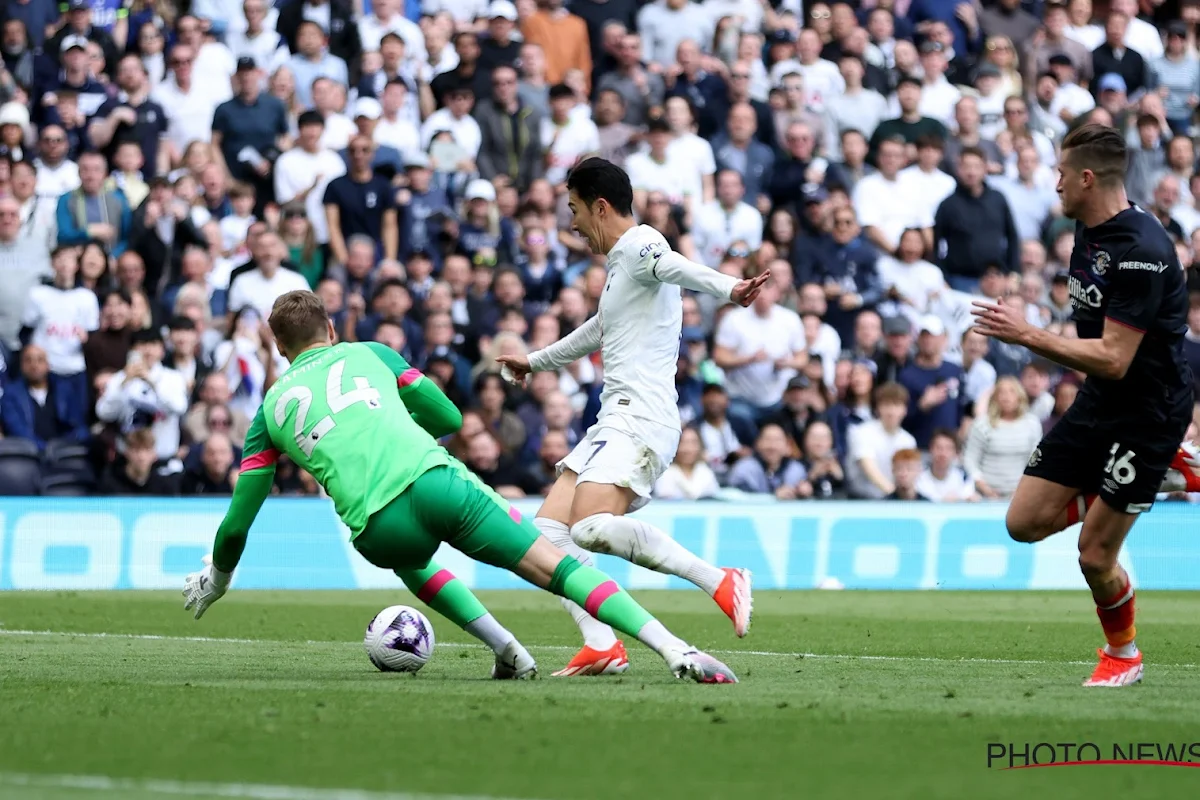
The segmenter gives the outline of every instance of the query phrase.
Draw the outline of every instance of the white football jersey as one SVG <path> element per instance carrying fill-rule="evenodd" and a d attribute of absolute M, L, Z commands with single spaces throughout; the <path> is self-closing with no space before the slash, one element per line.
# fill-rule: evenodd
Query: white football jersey
<path fill-rule="evenodd" d="M 600 419 L 612 414 L 674 428 L 676 441 L 680 425 L 674 379 L 682 324 L 681 287 L 730 300 L 739 280 L 693 262 L 672 251 L 663 236 L 650 226 L 641 225 L 628 228 L 607 255 L 608 275 L 596 315 L 561 340 L 528 356 L 532 371 L 560 369 L 599 349 L 603 358 L 605 386 L 601 396 Z"/>
<path fill-rule="evenodd" d="M 599 417 L 619 412 L 676 428 L 680 426 L 674 380 L 682 325 L 681 287 L 661 282 L 654 271 L 658 259 L 671 250 L 661 233 L 648 225 L 639 225 L 625 232 L 608 254 L 608 278 L 599 303 L 604 380 Z"/>

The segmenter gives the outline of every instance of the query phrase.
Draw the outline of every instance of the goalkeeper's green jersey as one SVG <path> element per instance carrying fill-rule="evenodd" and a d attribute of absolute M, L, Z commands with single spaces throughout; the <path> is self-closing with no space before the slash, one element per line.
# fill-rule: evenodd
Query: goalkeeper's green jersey
<path fill-rule="evenodd" d="M 313 475 L 333 501 L 337 514 L 350 530 L 352 539 L 362 532 L 369 518 L 408 488 L 415 479 L 432 468 L 451 463 L 448 453 L 413 419 L 397 391 L 425 378 L 392 350 L 374 343 L 346 343 L 304 351 L 267 392 L 246 438 L 242 464 L 242 473 L 272 467 L 281 453 Z"/>

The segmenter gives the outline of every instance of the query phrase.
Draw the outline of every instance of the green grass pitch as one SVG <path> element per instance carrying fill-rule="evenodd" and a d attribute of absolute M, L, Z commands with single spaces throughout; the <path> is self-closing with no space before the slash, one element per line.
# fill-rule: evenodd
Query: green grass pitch
<path fill-rule="evenodd" d="M 260 797 L 281 800 L 442 797 L 598 800 L 661 798 L 756 800 L 768 798 L 1087 798 L 1131 792 L 1154 798 L 1200 797 L 1200 768 L 1095 766 L 1003 771 L 986 766 L 989 742 L 1096 742 L 1107 753 L 1113 742 L 1200 742 L 1200 594 L 1139 594 L 1139 641 L 1148 658 L 1145 684 L 1122 690 L 1081 689 L 1101 634 L 1086 592 L 1016 593 L 761 592 L 750 636 L 740 641 L 709 599 L 696 592 L 643 592 L 636 595 L 677 634 L 724 657 L 743 681 L 737 686 L 701 686 L 674 680 L 654 654 L 631 643 L 632 671 L 623 677 L 563 680 L 548 677 L 576 648 L 575 629 L 554 598 L 534 592 L 481 592 L 481 599 L 537 656 L 544 677 L 532 682 L 503 683 L 487 680 L 491 656 L 445 620 L 431 613 L 439 643 L 431 663 L 417 676 L 376 673 L 360 646 L 365 625 L 379 609 L 412 596 L 380 592 L 233 592 L 195 623 L 176 593 L 0 593 L 0 799 L 21 800 L 60 798 Z M 92 783 L 67 776 L 102 776 Z"/>

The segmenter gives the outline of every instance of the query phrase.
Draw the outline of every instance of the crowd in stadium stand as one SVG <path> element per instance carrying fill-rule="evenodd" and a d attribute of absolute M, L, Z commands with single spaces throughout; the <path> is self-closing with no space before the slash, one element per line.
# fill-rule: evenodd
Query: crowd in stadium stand
<path fill-rule="evenodd" d="M 1185 269 L 1200 252 L 1195 112 L 1200 101 L 1200 0 L 1025 2 L 1021 0 L 805 0 L 356 0 L 5 0 L 0 5 L 0 494 L 230 494 L 247 428 L 267 388 L 285 368 L 265 323 L 276 297 L 306 287 L 321 296 L 343 341 L 381 341 L 426 373 L 464 410 L 464 425 L 445 444 L 505 497 L 540 496 L 596 414 L 604 369 L 598 354 L 516 389 L 500 379 L 495 355 L 544 348 L 595 314 L 605 265 L 571 229 L 565 177 L 582 156 L 600 155 L 624 166 L 633 181 L 636 214 L 689 258 L 738 277 L 771 269 L 768 289 L 746 310 L 686 295 L 676 381 L 684 430 L 676 460 L 656 487 L 661 498 L 772 496 L 783 501 L 850 497 L 962 501 L 1010 496 L 1039 437 L 1071 405 L 1083 377 L 970 331 L 969 303 L 980 296 L 1022 305 L 1030 323 L 1072 335 L 1069 257 L 1075 224 L 1061 217 L 1056 189 L 1057 145 L 1071 128 L 1089 120 L 1120 127 L 1130 144 L 1127 192 L 1173 235 Z M 284 461 L 276 475 L 280 494 L 318 495 L 313 478 Z M 1186 348 L 1200 376 L 1200 280 L 1195 281 Z"/>

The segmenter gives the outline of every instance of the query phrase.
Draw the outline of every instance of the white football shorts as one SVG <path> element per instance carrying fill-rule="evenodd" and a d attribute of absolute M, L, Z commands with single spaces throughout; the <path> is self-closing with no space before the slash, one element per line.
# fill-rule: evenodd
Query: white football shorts
<path fill-rule="evenodd" d="M 599 419 L 576 446 L 557 466 L 559 473 L 565 468 L 578 474 L 577 483 L 589 482 L 630 488 L 636 495 L 629 511 L 635 511 L 648 503 L 655 483 L 672 463 L 679 442 L 680 429 L 618 414 L 609 414 Z"/>

